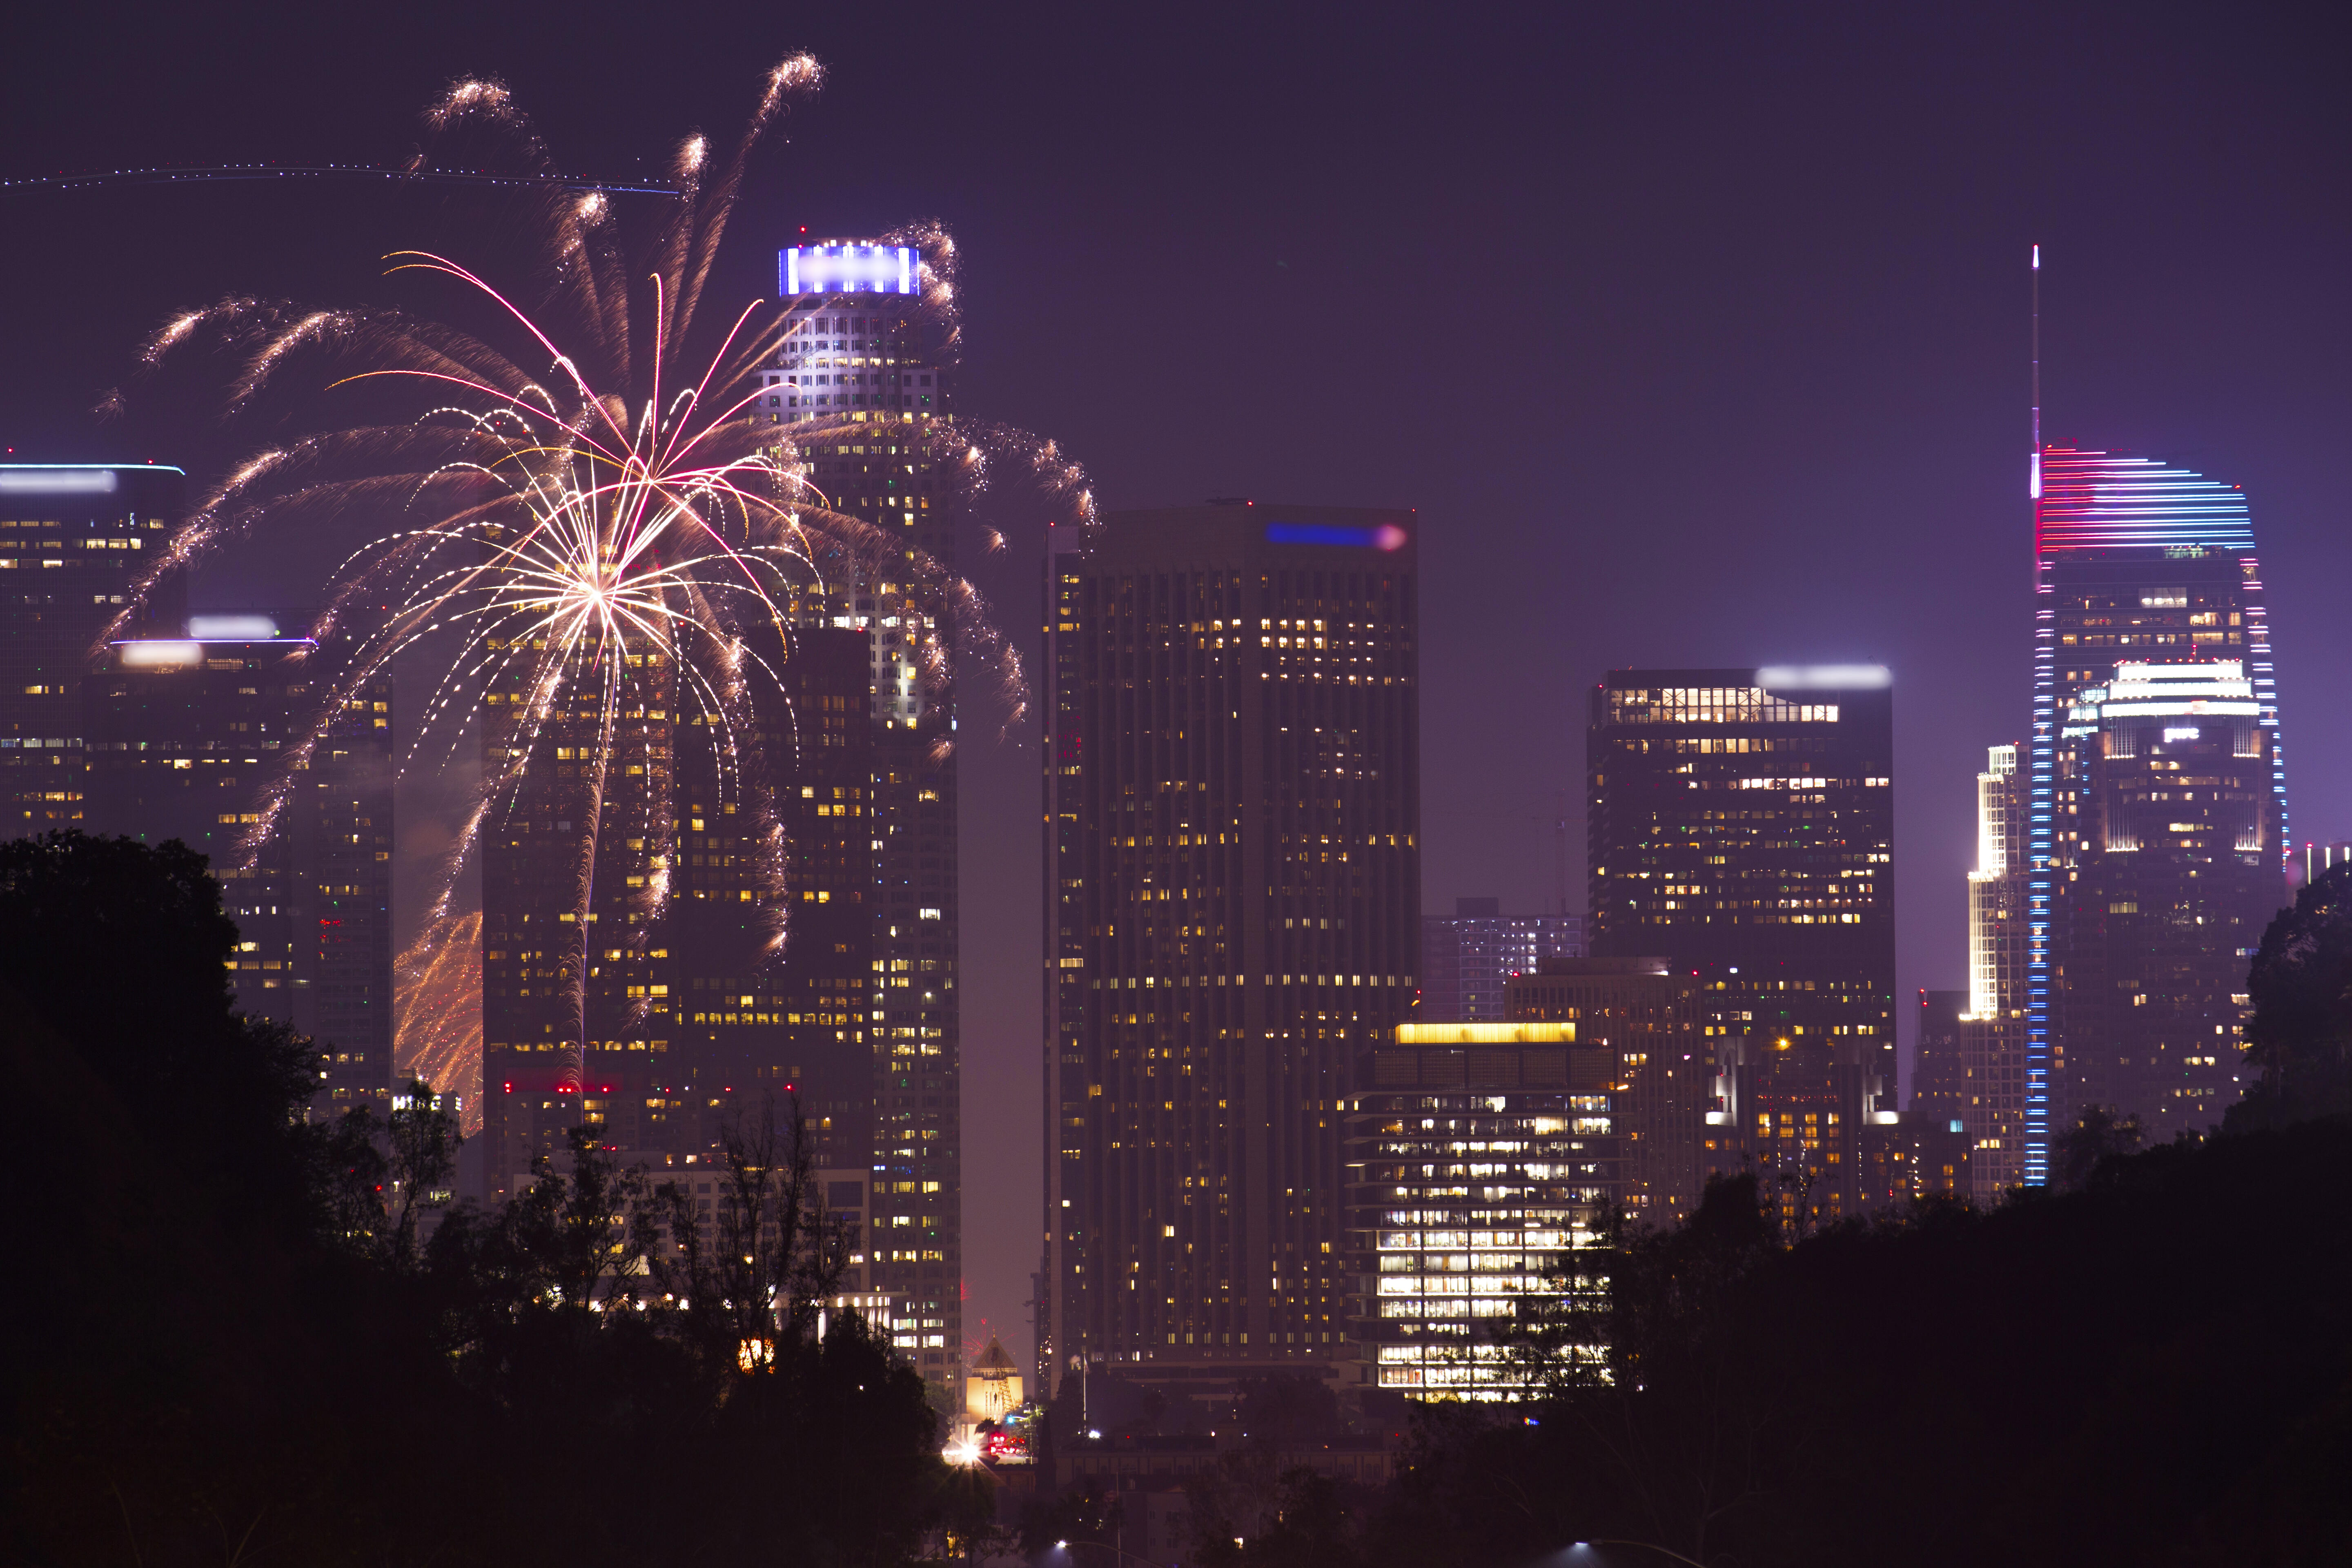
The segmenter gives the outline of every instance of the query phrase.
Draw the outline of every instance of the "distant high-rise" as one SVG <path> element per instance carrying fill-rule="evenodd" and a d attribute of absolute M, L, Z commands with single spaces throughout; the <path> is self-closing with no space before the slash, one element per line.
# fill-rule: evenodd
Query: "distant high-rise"
<path fill-rule="evenodd" d="M 898 1347 L 909 1354 L 945 1410 L 962 1408 L 961 1170 L 957 700 L 954 687 L 922 680 L 926 666 L 954 667 L 953 630 L 918 584 L 955 572 L 960 494 L 953 472 L 965 449 L 951 433 L 951 349 L 940 317 L 922 309 L 919 258 L 912 247 L 872 241 L 825 241 L 781 252 L 778 284 L 790 312 L 780 354 L 763 375 L 764 397 L 830 510 L 870 525 L 869 548 L 818 562 L 824 582 L 791 608 L 797 623 L 859 633 L 867 660 L 868 846 L 876 879 L 866 910 L 872 1144 L 870 1287 L 902 1300 Z"/>
<path fill-rule="evenodd" d="M 1907 1110 L 1958 1119 L 1967 1100 L 1966 1078 L 1962 1057 L 1960 1016 L 1968 1008 L 1968 992 L 1919 990 L 1919 1005 Z"/>
<path fill-rule="evenodd" d="M 83 682 L 100 636 L 125 607 L 183 511 L 184 476 L 179 468 L 149 465 L 0 465 L 0 814 L 10 835 L 86 826 L 83 810 Z M 141 636 L 180 629 L 184 587 L 174 578 L 163 583 L 128 631 Z"/>
<path fill-rule="evenodd" d="M 1242 503 L 1108 515 L 1092 539 L 1056 529 L 1045 565 L 1046 1300 L 1039 1316 L 1045 1397 L 1079 1365 L 1109 1365 L 1129 1379 L 1171 1384 L 1290 1370 L 1335 1375 L 1349 1355 L 1341 1150 L 1344 1115 L 1358 1058 L 1390 1040 L 1413 994 L 1419 929 L 1416 524 L 1412 513 Z"/>
<path fill-rule="evenodd" d="M 692 898 L 699 882 L 731 898 L 755 885 L 750 868 L 729 857 L 698 879 L 660 864 L 674 827 L 681 860 L 698 867 L 699 829 L 718 824 L 672 822 L 668 784 L 677 755 L 678 670 L 653 637 L 633 632 L 621 648 L 594 647 L 589 657 L 611 663 L 623 677 L 608 734 L 604 703 L 563 701 L 523 735 L 529 754 L 518 763 L 500 751 L 508 731 L 487 719 L 482 728 L 487 766 L 512 770 L 516 780 L 481 827 L 485 1173 L 493 1201 L 527 1187 L 534 1159 L 563 1152 L 567 1129 L 588 1124 L 623 1148 L 665 1150 L 714 1086 L 696 1083 L 677 1044 L 674 980 L 664 896 Z M 540 676 L 525 658 L 498 663 L 483 698 L 488 711 L 531 700 Z M 495 634 L 486 643 L 493 658 L 516 651 Z"/>
<path fill-rule="evenodd" d="M 1394 1044 L 1368 1053 L 1350 1102 L 1349 1166 L 1356 1212 L 1350 1251 L 1357 1264 L 1353 1318 L 1366 1348 L 1370 1384 L 1419 1398 L 1488 1400 L 1525 1396 L 1541 1383 L 1542 1368 L 1496 1341 L 1491 1331 L 1528 1301 L 1559 1295 L 1563 1262 L 1573 1250 L 1600 1246 L 1605 1208 L 1622 1191 L 1616 1104 L 1620 1058 L 1612 1046 L 1589 1043 L 1580 1021 L 1401 1025 Z"/>
<path fill-rule="evenodd" d="M 614 761 L 634 768 L 608 817 L 670 810 L 671 864 L 654 865 L 660 836 L 615 831 L 599 856 L 597 923 L 644 940 L 590 943 L 593 999 L 586 1117 L 629 1148 L 706 1148 L 722 1118 L 768 1094 L 797 1093 L 828 1173 L 856 1171 L 867 1245 L 860 1286 L 943 1410 L 961 1405 L 961 1153 L 954 688 L 924 675 L 952 652 L 936 596 L 923 586 L 954 571 L 956 512 L 944 336 L 919 295 L 919 261 L 910 247 L 831 241 L 782 252 L 778 277 L 786 313 L 775 359 L 759 371 L 755 403 L 828 510 L 866 525 L 856 540 L 811 533 L 808 578 L 779 595 L 785 625 L 754 653 L 782 688 L 755 694 L 757 745 L 729 755 L 650 649 Z M 580 872 L 557 844 L 506 832 L 486 845 L 486 1077 L 495 1093 L 573 1007 L 559 991 L 554 1012 L 518 995 L 541 963 L 511 932 L 562 915 Z M 545 735 L 546 799 L 523 798 L 514 816 L 570 831 L 565 757 L 584 737 Z M 503 1169 L 555 1142 L 578 1119 L 542 1084 L 526 1137 L 506 1136 Z M 772 842 L 747 802 L 769 791 L 784 842 Z"/>
<path fill-rule="evenodd" d="M 1507 1012 L 1510 1020 L 1572 1025 L 1578 1047 L 1609 1052 L 1613 1130 L 1619 1143 L 1622 1199 L 1632 1216 L 1660 1227 L 1671 1226 L 1695 1208 L 1703 1189 L 1702 1131 L 1713 1092 L 1712 1039 L 1700 1034 L 1694 979 L 1659 958 L 1555 956 L 1543 960 L 1535 973 L 1516 976 L 1507 985 Z"/>
<path fill-rule="evenodd" d="M 1885 1198 L 1873 1184 L 1871 1131 L 1880 1114 L 1895 1121 L 1896 1112 L 1877 1110 L 1870 1075 L 1852 1046 L 1831 1038 L 1760 1032 L 1717 1042 L 1715 1110 L 1708 1113 L 1702 1162 L 1707 1173 L 1729 1175 L 1751 1170 L 1760 1177 L 1788 1234 L 1797 1235 L 1866 1213 Z"/>
<path fill-rule="evenodd" d="M 320 1049 L 314 1116 L 331 1116 L 363 1103 L 384 1113 L 394 1089 L 391 858 L 394 840 L 392 690 L 388 674 L 354 688 L 299 766 L 289 768 L 285 753 L 309 733 L 333 678 L 316 642 L 279 627 L 307 625 L 309 616 L 217 612 L 190 616 L 184 637 L 121 639 L 98 658 L 83 682 L 87 828 L 158 844 L 174 838 L 206 855 L 241 941 L 229 978 L 239 1011 L 289 1021 Z M 252 840 L 268 817 L 270 832 Z"/>
<path fill-rule="evenodd" d="M 1544 958 L 1583 956 L 1583 920 L 1576 914 L 1504 916 L 1496 899 L 1461 898 L 1453 918 L 1425 915 L 1422 921 L 1421 995 L 1418 1021 L 1425 1023 L 1496 1021 L 1506 1017 L 1504 985 L 1514 975 L 1533 973 Z"/>
<path fill-rule="evenodd" d="M 1960 1093 L 1956 1106 L 1917 1105 L 1914 1108 L 1959 1117 L 1970 1139 L 1973 1196 L 1985 1203 L 2024 1180 L 2030 882 L 2028 795 L 2018 772 L 2020 747 L 2010 744 L 1989 747 L 1986 770 L 1977 774 L 1978 864 L 1969 874 L 1969 989 L 1953 1024 L 1958 1032 Z"/>
<path fill-rule="evenodd" d="M 1863 1111 L 1894 1110 L 1897 1083 L 1894 1006 L 1892 706 L 1889 673 L 1878 667 L 1614 670 L 1592 691 L 1587 742 L 1590 914 L 1587 946 L 1595 956 L 1660 955 L 1695 985 L 1705 1049 L 1748 1037 L 1765 1050 L 1782 1040 L 1827 1052 L 1824 1060 L 1855 1068 Z"/>
<path fill-rule="evenodd" d="M 2214 1125 L 2242 1092 L 2250 959 L 2284 899 L 2271 740 L 2241 660 L 2116 664 L 2109 680 L 2076 693 L 2061 731 L 2058 773 L 2076 834 L 2068 878 L 2054 900 L 2067 1107 L 2099 1104 L 2136 1117 L 2153 1142 Z"/>
<path fill-rule="evenodd" d="M 2239 489 L 2153 460 L 2051 445 L 2035 449 L 2034 704 L 2027 768 L 2025 1015 L 2022 1181 L 2046 1182 L 2053 1130 L 2085 1098 L 2139 1112 L 2153 1126 L 2210 1124 L 2235 1095 L 2247 960 L 2284 894 L 2286 823 L 2277 703 L 2263 595 L 2246 503 Z"/>

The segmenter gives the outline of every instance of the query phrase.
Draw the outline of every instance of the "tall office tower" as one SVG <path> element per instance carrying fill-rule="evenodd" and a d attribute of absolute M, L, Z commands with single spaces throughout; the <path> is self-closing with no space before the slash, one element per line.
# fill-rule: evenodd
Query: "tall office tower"
<path fill-rule="evenodd" d="M 755 889 L 751 866 L 728 855 L 696 885 L 666 850 L 674 831 L 681 861 L 700 836 L 671 816 L 678 678 L 673 662 L 650 636 L 629 634 L 622 648 L 592 647 L 583 658 L 616 664 L 622 675 L 608 744 L 603 702 L 571 693 L 536 726 L 516 727 L 502 715 L 533 700 L 544 637 L 527 637 L 522 647 L 500 635 L 485 638 L 494 672 L 484 693 L 484 771 L 515 770 L 516 784 L 494 805 L 481 829 L 484 1044 L 483 1096 L 486 1185 L 494 1203 L 529 1186 L 534 1159 L 562 1153 L 569 1127 L 600 1126 L 607 1141 L 632 1149 L 666 1149 L 695 1091 L 688 1064 L 670 1054 L 677 1037 L 668 924 L 662 918 L 662 881 L 673 875 L 672 898 L 707 890 L 732 900 Z M 505 748 L 510 740 L 522 742 L 520 767 Z"/>
<path fill-rule="evenodd" d="M 207 856 L 241 941 L 230 980 L 239 1011 L 289 1021 L 320 1049 L 313 1117 L 331 1117 L 362 1103 L 386 1112 L 394 1086 L 391 869 L 394 837 L 394 765 L 390 677 L 377 677 L 353 690 L 301 766 L 288 770 L 281 753 L 310 732 L 321 692 L 331 688 L 331 655 L 305 636 L 279 634 L 310 617 L 255 612 L 191 616 L 184 637 L 121 639 L 97 660 L 83 681 L 87 827 L 156 844 L 175 838 Z M 246 847 L 280 789 L 284 799 L 270 835 Z"/>
<path fill-rule="evenodd" d="M 1866 1110 L 1894 1110 L 1897 1085 L 1892 868 L 1892 707 L 1889 673 L 1878 666 L 1612 671 L 1592 692 L 1588 736 L 1589 951 L 1600 956 L 1661 955 L 1696 983 L 1706 1047 L 1743 1037 L 1823 1044 L 1862 1068 Z"/>
<path fill-rule="evenodd" d="M 2028 795 L 2018 772 L 2019 746 L 2008 744 L 1990 747 L 1986 770 L 1977 776 L 1978 864 L 1969 875 L 1969 990 L 1958 1018 L 1962 1097 L 1956 1110 L 1969 1135 L 1974 1197 L 1987 1203 L 2024 1180 L 2030 885 Z"/>
<path fill-rule="evenodd" d="M 1907 1110 L 1955 1118 L 1960 1117 L 1967 1099 L 1967 1082 L 1963 1062 L 1960 1018 L 1969 1005 L 1968 992 L 1922 990 L 1918 992 L 1918 1013 Z"/>
<path fill-rule="evenodd" d="M 1622 1153 L 1622 1198 L 1631 1215 L 1656 1227 L 1670 1227 L 1695 1208 L 1703 1189 L 1702 1131 L 1712 1099 L 1711 1041 L 1700 1035 L 1694 979 L 1675 972 L 1664 959 L 1552 957 L 1507 984 L 1507 1012 L 1510 1020 L 1572 1024 L 1580 1047 L 1606 1048 L 1612 1056 L 1613 1124 Z"/>
<path fill-rule="evenodd" d="M 683 801 L 685 879 L 670 918 L 680 1058 L 697 1081 L 743 1100 L 748 1091 L 782 1100 L 797 1096 L 822 1167 L 866 1172 L 873 1145 L 874 1066 L 868 1039 L 875 882 L 872 735 L 866 636 L 858 631 L 805 627 L 793 633 L 790 655 L 773 662 L 784 700 L 765 711 L 758 752 L 780 781 L 773 798 L 788 852 L 782 961 L 770 960 L 774 912 L 749 878 L 720 884 L 711 868 L 764 867 L 767 858 L 756 816 L 740 810 L 695 719 L 681 752 L 682 778 L 695 780 Z"/>
<path fill-rule="evenodd" d="M 2078 692 L 2061 729 L 2057 771 L 2075 841 L 2074 864 L 2055 901 L 2061 952 L 2066 1105 L 2103 1104 L 2137 1117 L 2153 1141 L 2213 1125 L 2242 1091 L 2249 960 L 2284 899 L 2272 740 L 2240 660 L 2185 663 L 2117 662 L 2108 681 Z"/>
<path fill-rule="evenodd" d="M 1583 953 L 1583 920 L 1575 914 L 1502 916 L 1496 899 L 1457 899 L 1454 917 L 1424 916 L 1422 923 L 1420 1022 L 1499 1021 L 1506 1016 L 1504 987 L 1511 976 L 1534 973 L 1541 961 L 1553 957 L 1580 957 Z"/>
<path fill-rule="evenodd" d="M 13 837 L 83 826 L 83 681 L 97 644 L 160 549 L 184 506 L 184 475 L 178 468 L 144 465 L 96 466 L 0 464 L 0 828 Z M 132 636 L 180 629 L 184 586 L 172 581 L 129 631 Z"/>
<path fill-rule="evenodd" d="M 2151 459 L 2037 445 L 2032 479 L 2035 517 L 2033 712 L 2027 769 L 2024 1183 L 2047 1182 L 2049 1139 L 2074 1110 L 2068 1096 L 2116 1083 L 2114 1073 L 2162 1072 L 2189 1056 L 2221 1058 L 2164 1107 L 2164 1121 L 2219 1115 L 2247 954 L 2261 938 L 2254 906 L 2281 898 L 2287 821 L 2272 652 L 2248 510 L 2239 489 Z M 2132 930 L 2179 955 L 2139 978 L 2093 963 Z M 2134 1044 L 2109 1050 L 2102 1034 L 2136 1012 L 2162 1025 L 2129 1024 Z M 2134 880 L 2148 889 L 2104 896 L 2097 888 Z M 2090 864 L 2129 857 L 2146 870 Z M 2097 750 L 2111 743 L 2136 747 L 2125 757 Z M 2252 797 L 2217 802 L 2217 788 Z"/>
<path fill-rule="evenodd" d="M 923 306 L 920 259 L 911 246 L 831 240 L 781 252 L 778 282 L 790 309 L 781 353 L 763 377 L 766 406 L 829 510 L 869 525 L 865 545 L 817 559 L 821 580 L 793 610 L 796 624 L 859 632 L 866 638 L 871 748 L 866 823 L 877 876 L 869 900 L 868 1042 L 873 1061 L 872 1289 L 896 1296 L 916 1362 L 943 1411 L 962 1409 L 961 1173 L 956 701 L 952 686 L 926 685 L 919 672 L 935 664 L 951 668 L 953 631 L 917 585 L 956 571 L 957 466 L 965 449 L 951 433 L 951 348 L 941 316 Z"/>
<path fill-rule="evenodd" d="M 1567 1255 L 1600 1245 L 1605 1207 L 1622 1190 L 1615 1091 L 1621 1070 L 1616 1050 L 1587 1042 L 1582 1021 L 1400 1025 L 1394 1046 L 1370 1051 L 1349 1101 L 1348 1165 L 1355 1218 L 1349 1250 L 1358 1268 L 1351 1316 L 1367 1348 L 1370 1384 L 1423 1398 L 1505 1399 L 1535 1393 L 1544 1370 L 1493 1336 L 1528 1300 L 1559 1299 Z"/>
<path fill-rule="evenodd" d="M 1046 1328 L 1054 1352 L 1045 1396 L 1076 1366 L 1108 1364 L 1130 1380 L 1183 1386 L 1281 1370 L 1339 1376 L 1352 1352 L 1346 1326 L 1341 1123 L 1357 1059 L 1390 1037 L 1412 999 L 1418 934 L 1417 577 L 1412 513 L 1238 503 L 1108 515 L 1084 544 L 1057 531 L 1047 554 L 1045 742 L 1047 913 Z"/>

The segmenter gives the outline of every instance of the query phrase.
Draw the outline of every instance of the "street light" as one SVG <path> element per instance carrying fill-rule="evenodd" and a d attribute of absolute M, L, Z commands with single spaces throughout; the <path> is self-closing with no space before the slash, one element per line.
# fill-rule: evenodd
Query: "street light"
<path fill-rule="evenodd" d="M 1168 1566 L 1110 1543 L 1092 1541 L 1076 1541 L 1062 1540 L 1055 1542 L 1056 1551 L 1066 1552 L 1076 1547 L 1082 1546 L 1092 1547 L 1113 1552 L 1117 1559 L 1142 1564 L 1147 1568 L 1168 1568 Z"/>
<path fill-rule="evenodd" d="M 1591 1542 L 1574 1542 L 1570 1550 L 1580 1552 L 1604 1545 L 1628 1545 L 1657 1552 L 1694 1568 L 1706 1568 L 1706 1564 L 1673 1550 L 1652 1542 L 1623 1539 L 1602 1539 Z"/>

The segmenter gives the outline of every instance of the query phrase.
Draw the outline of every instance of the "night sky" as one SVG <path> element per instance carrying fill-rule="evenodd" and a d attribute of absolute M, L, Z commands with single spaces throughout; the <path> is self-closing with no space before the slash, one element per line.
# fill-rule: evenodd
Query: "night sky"
<path fill-rule="evenodd" d="M 2245 487 L 2271 589 L 2294 840 L 2352 837 L 2343 669 L 2352 651 L 2352 549 L 2341 501 L 2352 365 L 2345 34 L 2314 7 L 1181 7 L 940 6 L 387 6 L 372 27 L 351 7 L 47 7 L 13 15 L 0 63 L 0 178 L 148 164 L 398 163 L 417 143 L 417 110 L 457 74 L 504 78 L 571 173 L 611 178 L 659 171 L 677 136 L 698 126 L 727 145 L 776 58 L 810 48 L 833 76 L 762 147 L 705 315 L 772 290 L 778 245 L 937 217 L 959 238 L 967 321 L 961 411 L 1057 437 L 1113 509 L 1221 497 L 1419 508 L 1423 519 L 1425 907 L 1489 893 L 1517 912 L 1556 907 L 1555 802 L 1570 791 L 1570 898 L 1581 910 L 1583 694 L 1609 666 L 1883 661 L 1895 670 L 1899 1014 L 1916 987 L 1961 985 L 1973 772 L 2027 720 L 2027 246 L 2043 244 L 2044 430 L 2053 439 L 2152 454 Z M 377 276 L 380 253 L 426 238 L 523 282 L 487 198 L 361 182 L 0 192 L 0 440 L 14 460 L 157 460 L 212 476 L 265 437 L 160 384 L 110 426 L 88 412 L 167 312 L 240 291 L 328 304 L 429 299 Z M 1024 1362 L 1037 1233 L 1039 801 L 1034 745 L 966 706 L 963 807 L 967 1328 L 984 1317 Z M 1039 509 L 1008 489 L 988 509 L 1010 550 L 970 567 L 1034 649 Z M 199 603 L 308 603 L 331 551 L 236 557 L 198 584 Z M 404 871 L 432 840 L 422 801 Z"/>

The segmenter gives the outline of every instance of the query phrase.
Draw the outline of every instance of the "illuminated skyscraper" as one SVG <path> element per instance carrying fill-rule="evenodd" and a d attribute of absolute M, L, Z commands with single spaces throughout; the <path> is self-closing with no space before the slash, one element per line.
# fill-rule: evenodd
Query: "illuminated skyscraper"
<path fill-rule="evenodd" d="M 1046 1062 L 1045 1396 L 1081 1365 L 1108 1365 L 1129 1380 L 1205 1392 L 1220 1380 L 1286 1370 L 1339 1377 L 1349 1362 L 1341 1145 L 1357 1061 L 1390 1038 L 1412 999 L 1419 928 L 1416 536 L 1412 513 L 1238 503 L 1108 515 L 1091 539 L 1055 529 L 1045 580 Z"/>
<path fill-rule="evenodd" d="M 1974 1196 L 1986 1203 L 2024 1180 L 2029 904 L 2028 801 L 2018 773 L 2019 747 L 2011 743 L 1989 748 L 1986 770 L 1977 776 L 1978 862 L 1969 876 L 1969 989 L 1955 1024 L 1958 1033 L 1958 1104 L 1917 1107 L 1958 1116 L 1969 1136 Z"/>
<path fill-rule="evenodd" d="M 1366 1346 L 1370 1384 L 1415 1397 L 1486 1400 L 1526 1396 L 1540 1384 L 1544 1370 L 1530 1357 L 1497 1342 L 1493 1331 L 1532 1300 L 1558 1298 L 1570 1253 L 1600 1245 L 1606 1207 L 1621 1192 L 1616 1103 L 1620 1053 L 1588 1042 L 1580 1021 L 1401 1025 L 1394 1045 L 1367 1053 L 1350 1104 L 1349 1165 L 1356 1208 L 1354 1320 Z"/>
<path fill-rule="evenodd" d="M 2107 681 L 2075 693 L 2060 732 L 2057 777 L 2076 837 L 2067 879 L 2056 891 L 2053 919 L 2062 966 L 2055 985 L 2062 999 L 2064 1115 L 2087 1103 L 2137 1116 L 2153 1142 L 2212 1126 L 2242 1091 L 2250 958 L 2285 898 L 2273 746 L 2240 659 L 2202 662 L 2116 662 Z"/>
<path fill-rule="evenodd" d="M 330 657 L 307 637 L 278 632 L 309 624 L 309 616 L 212 612 L 190 616 L 184 637 L 142 637 L 113 643 L 83 679 L 87 828 L 155 844 L 175 838 L 207 856 L 241 941 L 228 978 L 239 1011 L 286 1020 L 317 1042 L 320 1054 L 313 1116 L 329 1117 L 364 1103 L 383 1113 L 394 1088 L 391 864 L 394 837 L 393 713 L 388 675 L 355 689 L 302 768 L 286 773 L 279 753 L 310 725 Z M 280 785 L 288 792 L 274 831 L 246 854 L 246 843 Z"/>
<path fill-rule="evenodd" d="M 871 525 L 866 549 L 817 558 L 820 584 L 791 608 L 797 625 L 858 634 L 867 658 L 867 815 L 861 820 L 875 877 L 867 902 L 866 1038 L 872 1058 L 871 1288 L 898 1299 L 896 1341 L 923 1373 L 942 1410 L 962 1408 L 961 1164 L 956 697 L 952 687 L 924 686 L 918 672 L 935 660 L 952 667 L 952 632 L 914 584 L 921 557 L 947 574 L 956 571 L 960 444 L 951 432 L 950 351 L 940 316 L 922 308 L 919 256 L 912 247 L 868 241 L 825 241 L 781 252 L 778 285 L 791 310 L 781 353 L 762 376 L 765 410 L 789 437 L 827 508 Z"/>
<path fill-rule="evenodd" d="M 1855 1068 L 1864 1112 L 1894 1111 L 1896 1095 L 1892 851 L 1892 698 L 1889 673 L 1878 667 L 1614 670 L 1592 692 L 1588 736 L 1589 950 L 1598 957 L 1663 956 L 1695 985 L 1704 1049 L 1751 1036 L 1765 1049 L 1781 1040 L 1821 1048 L 1840 1066 Z"/>
<path fill-rule="evenodd" d="M 153 560 L 182 510 L 184 475 L 178 468 L 144 465 L 31 465 L 0 464 L 0 819 L 11 836 L 83 826 L 83 683 L 97 642 Z M 168 581 L 132 630 L 136 636 L 180 629 L 184 585 Z"/>
<path fill-rule="evenodd" d="M 2247 507 L 2239 489 L 2151 459 L 2051 446 L 2035 453 L 2034 689 L 2027 816 L 2023 1181 L 2045 1183 L 2052 1131 L 2087 1097 L 2166 1122 L 2203 1125 L 2217 1119 L 2233 1088 L 2247 959 L 2284 894 L 2286 816 L 2275 686 L 2264 603 Z"/>

